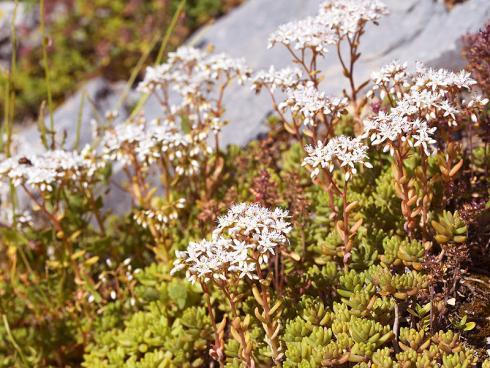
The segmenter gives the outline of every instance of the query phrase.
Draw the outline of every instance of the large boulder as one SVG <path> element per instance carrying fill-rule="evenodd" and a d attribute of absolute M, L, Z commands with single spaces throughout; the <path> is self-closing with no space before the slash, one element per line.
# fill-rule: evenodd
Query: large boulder
<path fill-rule="evenodd" d="M 439 1 L 427 0 L 384 0 L 390 11 L 390 15 L 381 19 L 379 26 L 369 26 L 361 42 L 362 57 L 355 72 L 355 76 L 358 81 L 365 80 L 371 72 L 395 59 L 412 63 L 419 61 L 435 66 L 458 69 L 464 66 L 460 51 L 460 37 L 466 33 L 477 31 L 490 17 L 490 0 L 469 0 L 448 10 L 444 4 Z M 235 57 L 244 57 L 253 69 L 268 68 L 271 64 L 281 68 L 290 64 L 290 58 L 286 50 L 278 45 L 271 49 L 267 49 L 268 37 L 280 24 L 315 14 L 321 1 L 316 0 L 249 0 L 242 6 L 195 35 L 192 42 L 198 45 L 213 44 L 217 50 L 226 52 Z M 269 97 L 265 94 L 256 97 L 250 89 L 239 87 L 232 87 L 226 102 L 227 116 L 232 123 L 224 130 L 223 142 L 244 144 L 265 129 L 264 118 L 271 109 Z M 325 80 L 321 87 L 330 94 L 338 94 L 345 85 L 336 57 L 333 53 L 327 56 L 324 64 Z M 150 105 L 146 108 L 151 111 L 154 106 Z"/>
<path fill-rule="evenodd" d="M 458 69 L 464 65 L 460 52 L 460 37 L 466 33 L 477 31 L 490 17 L 490 0 L 469 0 L 448 10 L 442 3 L 430 0 L 385 0 L 392 14 L 382 19 L 379 26 L 370 26 L 361 42 L 363 55 L 354 74 L 358 81 L 365 80 L 371 72 L 394 59 L 410 62 L 422 61 L 430 65 Z M 188 43 L 200 47 L 213 43 L 217 51 L 226 52 L 235 57 L 244 57 L 254 71 L 271 66 L 282 67 L 290 65 L 290 57 L 282 47 L 267 48 L 269 34 L 281 24 L 315 14 L 320 4 L 319 0 L 248 0 L 243 5 L 197 33 Z M 99 78 L 86 82 L 84 87 L 57 109 L 54 115 L 55 129 L 59 132 L 66 131 L 68 139 L 65 148 L 73 147 L 77 122 L 80 113 L 82 123 L 80 140 L 81 146 L 91 141 L 90 121 L 106 111 L 115 109 L 124 90 L 124 83 L 113 84 Z M 265 118 L 272 111 L 268 94 L 256 95 L 250 85 L 230 87 L 225 103 L 227 109 L 226 116 L 230 123 L 223 131 L 222 142 L 244 145 L 266 130 Z M 321 87 L 330 94 L 339 94 L 345 86 L 335 53 L 326 56 L 323 66 L 325 79 Z M 38 138 L 37 126 L 31 125 L 20 132 L 20 152 L 31 153 L 43 150 Z M 128 196 L 121 197 L 121 193 L 115 188 L 105 202 L 118 213 L 129 206 Z M 160 115 L 160 108 L 157 101 L 150 98 L 143 109 L 148 118 Z M 127 110 L 123 107 L 118 110 L 122 121 L 127 115 Z M 129 100 L 134 102 L 138 95 L 133 91 Z M 85 101 L 81 110 L 82 95 Z"/>
<path fill-rule="evenodd" d="M 382 18 L 379 26 L 370 25 L 361 42 L 362 57 L 354 74 L 358 81 L 366 79 L 372 71 L 395 59 L 412 63 L 420 60 L 430 65 L 458 69 L 464 65 L 460 52 L 460 37 L 466 33 L 477 31 L 490 17 L 490 0 L 469 0 L 448 10 L 441 2 L 429 0 L 385 0 L 391 15 Z M 187 43 L 200 47 L 210 44 L 214 45 L 217 51 L 228 53 L 232 56 L 245 58 L 252 69 L 257 70 L 274 65 L 280 68 L 291 64 L 287 51 L 279 45 L 271 49 L 267 48 L 269 35 L 281 24 L 315 14 L 321 2 L 317 0 L 248 0 L 241 6 L 195 34 Z M 223 131 L 223 142 L 243 145 L 265 130 L 265 118 L 271 111 L 270 97 L 265 94 L 256 96 L 249 86 L 233 86 L 229 89 L 225 105 L 227 109 L 226 116 L 231 123 Z M 68 148 L 74 139 L 82 92 L 95 102 L 99 113 L 115 108 L 122 89 L 121 84 L 111 84 L 99 78 L 88 82 L 77 94 L 67 100 L 55 113 L 55 127 L 68 132 Z M 323 66 L 325 79 L 321 87 L 330 94 L 339 94 L 345 85 L 335 53 L 326 56 Z M 82 144 L 90 141 L 89 123 L 95 116 L 94 107 L 86 99 L 82 113 Z M 40 145 L 34 144 L 37 128 L 33 126 L 23 130 L 29 144 L 25 148 L 30 151 L 39 149 Z M 160 109 L 157 101 L 149 99 L 144 109 L 148 117 L 158 116 Z M 123 119 L 126 112 L 121 107 L 120 114 Z"/>

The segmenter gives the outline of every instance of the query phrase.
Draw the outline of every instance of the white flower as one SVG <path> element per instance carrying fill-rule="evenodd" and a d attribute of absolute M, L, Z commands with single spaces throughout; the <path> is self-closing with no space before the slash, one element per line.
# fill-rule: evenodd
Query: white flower
<path fill-rule="evenodd" d="M 140 82 L 136 90 L 143 93 L 151 93 L 164 88 L 162 87 L 172 81 L 171 66 L 167 64 L 163 64 L 156 66 L 151 66 L 147 67 L 145 72 L 145 76 L 142 82 Z"/>
<path fill-rule="evenodd" d="M 276 254 L 278 247 L 287 243 L 287 235 L 291 230 L 291 225 L 285 220 L 289 217 L 287 211 L 276 209 L 272 211 L 256 204 L 241 203 L 233 206 L 225 216 L 219 218 L 217 227 L 210 241 L 206 240 L 199 242 L 191 242 L 186 251 L 177 252 L 172 273 L 185 269 L 190 282 L 226 281 L 230 278 L 247 278 L 252 280 L 259 278 L 257 272 L 260 265 L 267 264 L 270 256 Z"/>
<path fill-rule="evenodd" d="M 203 64 L 199 67 L 209 71 L 210 78 L 217 80 L 221 77 L 225 76 L 228 77 L 236 77 L 240 85 L 244 83 L 249 77 L 251 73 L 249 69 L 246 65 L 244 58 L 237 58 L 239 59 L 232 58 L 227 55 L 223 53 L 210 55 L 205 59 Z"/>
<path fill-rule="evenodd" d="M 410 105 L 401 104 L 394 109 L 388 114 L 381 112 L 375 117 L 364 122 L 364 132 L 362 138 L 370 137 L 372 145 L 383 145 L 383 152 L 389 151 L 393 155 L 395 146 L 402 142 L 407 142 L 412 146 L 416 147 L 421 145 L 427 155 L 436 151 L 434 144 L 437 142 L 433 139 L 437 127 L 429 127 L 428 123 L 417 117 L 411 117 L 413 111 L 410 109 Z"/>
<path fill-rule="evenodd" d="M 371 78 L 375 85 L 374 89 L 378 89 L 380 87 L 384 85 L 389 86 L 391 82 L 395 83 L 399 83 L 403 81 L 407 76 L 407 63 L 401 64 L 399 61 L 395 60 L 388 64 L 383 67 L 378 71 L 372 73 Z"/>
<path fill-rule="evenodd" d="M 321 168 L 330 168 L 333 153 L 330 145 L 328 148 L 320 141 L 318 141 L 316 147 L 309 145 L 306 146 L 305 149 L 308 155 L 304 160 L 302 166 L 310 165 L 311 176 L 314 180 L 319 174 Z"/>
<path fill-rule="evenodd" d="M 325 22 L 324 16 L 320 16 L 313 17 L 308 17 L 302 20 L 290 22 L 282 25 L 274 32 L 269 36 L 269 49 L 279 42 L 287 47 L 300 51 L 310 49 L 322 55 L 327 54 L 329 45 L 334 45 L 338 40 L 337 36 L 329 26 Z"/>
<path fill-rule="evenodd" d="M 308 146 L 305 147 L 308 155 L 303 162 L 303 166 L 310 166 L 311 172 L 311 177 L 314 178 L 318 176 L 320 172 L 320 168 L 327 168 L 331 173 L 336 165 L 343 169 L 346 181 L 350 179 L 351 175 L 357 173 L 356 164 L 360 164 L 371 169 L 372 165 L 367 160 L 368 156 L 367 153 L 368 147 L 362 143 L 359 138 L 353 138 L 345 136 L 338 136 L 333 138 L 325 146 L 319 141 L 316 147 Z"/>
<path fill-rule="evenodd" d="M 418 125 L 415 131 L 412 136 L 413 140 L 413 146 L 416 147 L 421 146 L 428 157 L 436 151 L 435 145 L 437 141 L 432 137 L 437 129 L 438 128 L 434 127 L 430 128 L 426 121 L 420 122 L 419 120 Z"/>
<path fill-rule="evenodd" d="M 293 113 L 300 113 L 303 117 L 305 126 L 315 126 L 316 124 L 315 117 L 319 114 L 332 114 L 338 117 L 347 106 L 348 102 L 346 98 L 330 98 L 326 96 L 324 92 L 319 92 L 312 82 L 309 82 L 305 85 L 300 85 L 295 89 L 289 89 L 287 92 L 287 99 L 279 107 L 284 110 L 288 106 Z"/>
<path fill-rule="evenodd" d="M 174 167 L 177 174 L 182 175 L 190 176 L 194 175 L 200 171 L 200 158 L 205 151 L 207 146 L 206 142 L 199 139 L 191 140 L 191 137 L 178 131 L 174 124 L 169 121 L 160 122 L 156 120 L 150 122 L 142 121 L 143 122 L 121 124 L 106 132 L 102 140 L 103 152 L 103 157 L 107 160 L 118 161 L 125 165 L 134 165 L 136 160 L 139 165 L 146 167 L 157 161 L 162 157 L 167 158 Z M 206 134 L 202 139 L 206 139 Z"/>
<path fill-rule="evenodd" d="M 190 47 L 180 47 L 177 51 L 169 53 L 167 63 L 156 66 L 151 66 L 147 67 L 144 80 L 139 85 L 137 90 L 143 93 L 150 93 L 158 91 L 166 91 L 167 95 L 169 87 L 182 97 L 184 105 L 190 103 L 196 103 L 194 97 L 201 95 L 206 95 L 209 91 L 211 86 L 222 79 L 237 79 L 240 84 L 244 82 L 250 76 L 250 70 L 245 64 L 244 59 L 234 59 L 223 53 L 219 54 L 211 54 L 202 50 Z"/>
<path fill-rule="evenodd" d="M 330 45 L 334 45 L 341 39 L 347 36 L 351 37 L 362 29 L 366 23 L 371 22 L 376 23 L 384 15 L 388 13 L 386 6 L 382 2 L 375 0 L 331 0 L 323 3 L 320 8 L 318 15 L 282 25 L 274 32 L 269 36 L 269 48 L 278 43 L 282 44 L 289 48 L 299 51 L 311 50 L 322 55 L 326 54 Z"/>
<path fill-rule="evenodd" d="M 489 98 L 484 98 L 480 95 L 475 93 L 473 93 L 468 100 L 463 100 L 463 105 L 465 105 L 467 111 L 470 115 L 471 121 L 476 124 L 478 121 L 478 117 L 481 113 L 486 107 L 489 102 Z"/>
<path fill-rule="evenodd" d="M 14 185 L 24 185 L 33 187 L 41 191 L 52 191 L 54 186 L 66 181 L 81 183 L 86 186 L 93 178 L 97 170 L 106 164 L 97 160 L 89 148 L 85 148 L 81 153 L 59 150 L 48 151 L 42 154 L 37 155 L 17 156 L 7 159 L 0 164 L 0 176 L 7 180 L 9 179 L 13 181 Z"/>
<path fill-rule="evenodd" d="M 444 123 L 451 127 L 469 118 L 474 122 L 478 121 L 477 116 L 488 101 L 472 93 L 467 103 L 462 97 L 462 93 L 472 92 L 472 86 L 476 83 L 466 71 L 456 73 L 443 69 L 436 69 L 428 68 L 419 63 L 414 74 L 409 75 L 405 74 L 405 65 L 401 66 L 394 64 L 385 68 L 381 72 L 374 75 L 375 83 L 383 83 L 387 80 L 395 78 L 393 73 L 398 73 L 403 81 L 401 88 L 393 95 L 394 90 L 390 89 L 394 106 L 387 112 L 380 111 L 377 116 L 364 122 L 364 137 L 370 136 L 373 145 L 384 144 L 383 151 L 390 151 L 393 155 L 395 147 L 405 141 L 413 147 L 421 146 L 426 155 L 436 152 L 434 135 L 439 126 Z"/>
<path fill-rule="evenodd" d="M 207 54 L 203 51 L 199 49 L 192 47 L 183 46 L 179 48 L 174 52 L 170 52 L 168 55 L 168 60 L 169 64 L 175 64 L 179 63 L 188 64 L 196 64 L 200 62 L 205 58 Z"/>
<path fill-rule="evenodd" d="M 478 82 L 471 78 L 471 73 L 461 70 L 458 74 L 444 69 L 434 69 L 425 67 L 423 64 L 419 63 L 417 65 L 416 78 L 414 88 L 419 89 L 427 88 L 433 91 L 439 91 L 437 90 L 447 91 L 453 88 L 460 90 L 470 90 L 472 86 Z"/>
<path fill-rule="evenodd" d="M 156 209 L 151 209 L 141 210 L 135 213 L 134 216 L 136 223 L 144 228 L 152 227 L 158 230 L 162 230 L 178 219 L 178 210 L 184 208 L 185 204 L 185 199 L 183 198 L 178 199 L 178 200 L 168 203 L 160 208 Z"/>
<path fill-rule="evenodd" d="M 324 23 L 328 25 L 338 33 L 341 38 L 347 36 L 352 37 L 362 29 L 366 23 L 370 22 L 377 23 L 381 17 L 388 14 L 388 10 L 383 2 L 376 0 L 329 0 L 324 2 L 320 8 L 320 14 L 323 18 Z"/>
<path fill-rule="evenodd" d="M 253 86 L 252 88 L 258 92 L 265 86 L 273 93 L 276 89 L 280 89 L 282 91 L 296 87 L 300 82 L 302 75 L 301 69 L 295 67 L 293 68 L 288 67 L 276 71 L 273 65 L 267 70 L 259 71 L 252 80 Z"/>
<path fill-rule="evenodd" d="M 480 94 L 473 94 L 469 100 L 467 104 L 468 108 L 476 107 L 480 108 L 484 108 L 489 102 L 489 99 L 487 98 L 482 97 Z"/>

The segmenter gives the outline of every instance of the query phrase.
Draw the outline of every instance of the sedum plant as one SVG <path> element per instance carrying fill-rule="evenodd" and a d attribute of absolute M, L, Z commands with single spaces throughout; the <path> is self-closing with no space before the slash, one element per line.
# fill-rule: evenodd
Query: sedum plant
<path fill-rule="evenodd" d="M 359 58 L 359 43 L 368 23 L 377 23 L 388 9 L 378 1 L 328 1 L 321 5 L 318 15 L 282 26 L 271 35 L 271 45 L 280 44 L 290 51 L 294 65 L 279 71 L 274 68 L 253 74 L 243 61 L 206 50 L 184 47 L 169 54 L 165 63 L 149 67 L 137 90 L 161 102 L 161 114 L 151 121 L 136 110 L 123 123 L 110 111 L 94 122 L 94 143 L 80 152 L 66 149 L 63 137 L 40 128 L 45 151 L 37 155 L 8 155 L 1 160 L 0 293 L 0 367 L 261 367 L 487 367 L 489 354 L 485 351 L 489 299 L 486 276 L 471 264 L 488 237 L 483 208 L 488 199 L 486 160 L 474 160 L 461 134 L 482 117 L 488 101 L 470 75 L 418 66 L 414 72 L 398 61 L 390 64 L 359 85 L 354 77 L 354 67 Z M 270 92 L 276 116 L 270 119 L 270 132 L 243 147 L 221 147 L 220 132 L 226 121 L 225 96 L 232 83 Z M 320 61 L 330 48 L 339 52 L 338 59 L 351 88 L 338 97 L 323 94 Z M 128 207 L 120 213 L 112 213 L 107 195 L 117 191 Z M 286 92 L 282 102 L 275 92 Z"/>

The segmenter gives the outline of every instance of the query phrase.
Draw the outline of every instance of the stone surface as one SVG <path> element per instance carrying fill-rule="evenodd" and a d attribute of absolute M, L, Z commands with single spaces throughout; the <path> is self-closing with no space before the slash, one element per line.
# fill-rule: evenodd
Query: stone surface
<path fill-rule="evenodd" d="M 0 3 L 0 66 L 6 68 L 9 66 L 11 57 L 11 26 L 15 11 L 15 25 L 18 32 L 33 27 L 36 23 L 36 13 L 33 6 L 31 6 L 18 2 L 16 11 L 15 9 L 16 5 L 14 1 L 4 1 Z M 20 35 L 18 33 L 18 42 L 23 42 L 28 40 L 19 40 Z"/>
<path fill-rule="evenodd" d="M 396 58 L 411 63 L 421 61 L 431 65 L 458 69 L 464 65 L 460 55 L 460 36 L 478 30 L 490 17 L 490 0 L 468 0 L 449 11 L 439 2 L 428 0 L 385 0 L 392 14 L 382 19 L 379 26 L 370 26 L 361 42 L 363 55 L 354 75 L 357 81 L 365 80 L 372 71 Z M 189 44 L 197 46 L 214 45 L 217 51 L 226 52 L 235 57 L 244 57 L 252 69 L 257 70 L 274 65 L 281 68 L 290 64 L 290 56 L 281 46 L 267 50 L 267 41 L 270 33 L 283 23 L 316 14 L 320 0 L 248 0 L 240 7 L 194 35 Z M 115 109 L 125 83 L 110 84 L 99 77 L 86 83 L 77 94 L 68 99 L 54 114 L 56 131 L 67 131 L 67 148 L 72 148 L 75 137 L 76 124 L 80 109 L 80 98 L 84 94 L 96 103 L 94 107 L 86 97 L 82 112 L 81 145 L 91 141 L 90 121 L 98 114 Z M 223 130 L 222 142 L 243 145 L 266 130 L 265 119 L 271 110 L 270 98 L 265 94 L 256 96 L 249 86 L 233 86 L 229 89 L 225 104 L 227 109 L 226 116 L 231 123 Z M 328 55 L 323 64 L 325 78 L 321 88 L 331 94 L 339 94 L 346 85 L 334 53 Z M 32 153 L 42 151 L 36 126 L 21 128 L 20 137 L 22 142 L 20 151 Z M 114 209 L 127 207 L 129 203 L 114 188 L 107 202 Z M 157 102 L 150 99 L 145 106 L 145 113 L 149 118 L 158 116 L 160 110 Z M 125 118 L 126 112 L 120 108 L 121 120 Z"/>
<path fill-rule="evenodd" d="M 361 42 L 363 55 L 356 71 L 357 81 L 365 80 L 372 71 L 396 58 L 410 63 L 421 61 L 430 65 L 460 69 L 463 65 L 460 53 L 460 37 L 468 32 L 478 30 L 490 17 L 490 0 L 470 0 L 448 11 L 442 3 L 430 0 L 385 0 L 391 14 L 382 19 L 379 26 L 370 26 Z M 290 64 L 290 57 L 279 45 L 268 51 L 267 42 L 269 34 L 281 24 L 296 19 L 315 14 L 320 3 L 318 0 L 249 0 L 244 5 L 197 34 L 191 41 L 198 45 L 213 44 L 218 51 L 224 51 L 236 57 L 244 57 L 253 69 L 268 68 L 271 64 L 281 68 Z M 263 122 L 270 109 L 270 101 L 267 95 L 255 96 L 252 91 L 238 87 L 233 87 L 228 95 L 227 105 L 227 116 L 232 123 L 225 128 L 223 142 L 244 144 L 265 129 Z M 340 93 L 345 82 L 340 72 L 336 57 L 333 53 L 327 56 L 324 64 L 325 80 L 321 87 L 330 94 Z"/>
<path fill-rule="evenodd" d="M 434 66 L 461 68 L 463 64 L 460 54 L 460 37 L 468 32 L 478 30 L 490 17 L 490 0 L 469 0 L 448 11 L 442 3 L 430 0 L 384 0 L 392 13 L 382 19 L 379 26 L 369 26 L 361 42 L 362 56 L 355 73 L 356 80 L 362 81 L 374 70 L 396 58 L 411 63 L 421 61 Z M 226 52 L 235 57 L 244 57 L 251 68 L 257 70 L 274 65 L 281 68 L 290 64 L 290 56 L 280 45 L 267 50 L 267 41 L 270 33 L 283 23 L 315 14 L 321 1 L 315 0 L 248 0 L 240 7 L 196 33 L 188 43 L 197 46 L 214 45 L 217 51 Z M 234 85 L 229 89 L 225 104 L 227 109 L 226 116 L 230 121 L 223 134 L 223 143 L 245 144 L 265 130 L 264 119 L 272 109 L 269 98 L 265 93 L 257 96 L 248 85 L 243 87 Z M 88 94 L 96 103 L 100 114 L 115 107 L 122 89 L 121 85 L 111 85 L 98 78 L 87 83 L 80 92 L 68 99 L 55 113 L 56 128 L 67 131 L 69 142 L 73 140 L 82 92 Z M 323 66 L 325 78 L 321 88 L 331 94 L 339 94 L 345 85 L 336 57 L 333 53 L 326 56 Z M 83 112 L 82 144 L 90 141 L 89 122 L 94 116 L 94 109 L 89 103 L 85 103 Z M 35 150 L 40 146 L 36 144 L 36 127 L 29 127 L 23 134 L 29 142 L 27 149 Z M 148 117 L 159 116 L 159 105 L 151 98 L 144 108 Z"/>
<path fill-rule="evenodd" d="M 53 117 L 54 125 L 54 129 L 57 133 L 57 142 L 61 142 L 65 131 L 66 135 L 65 149 L 73 149 L 76 138 L 76 132 L 79 116 L 81 116 L 79 148 L 92 141 L 92 130 L 91 123 L 92 119 L 97 119 L 99 115 L 104 115 L 104 112 L 114 109 L 117 104 L 119 96 L 124 87 L 123 83 L 112 84 L 101 78 L 96 78 L 89 81 L 74 95 L 65 101 L 54 113 Z M 39 139 L 39 133 L 37 124 L 32 124 L 27 127 L 20 128 L 22 131 L 19 136 L 20 140 L 19 144 L 22 151 L 27 151 L 31 153 L 44 151 L 42 145 Z M 45 126 L 50 127 L 50 118 L 48 113 L 45 117 Z"/>

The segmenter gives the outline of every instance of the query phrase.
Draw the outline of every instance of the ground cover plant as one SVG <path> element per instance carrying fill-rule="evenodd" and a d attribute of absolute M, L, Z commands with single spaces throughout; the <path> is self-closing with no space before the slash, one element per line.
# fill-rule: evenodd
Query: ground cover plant
<path fill-rule="evenodd" d="M 285 47 L 291 55 L 291 67 L 252 72 L 242 60 L 208 50 L 182 47 L 169 54 L 164 64 L 149 67 L 137 90 L 144 96 L 152 95 L 161 102 L 161 117 L 150 121 L 137 111 L 126 121 L 117 124 L 117 114 L 109 111 L 94 123 L 94 143 L 77 152 L 63 146 L 64 136 L 51 133 L 40 123 L 40 138 L 47 150 L 37 155 L 15 154 L 15 136 L 5 148 L 0 170 L 3 183 L 0 273 L 0 367 L 284 367 L 429 368 L 490 367 L 487 346 L 490 333 L 488 137 L 488 75 L 484 72 L 487 29 L 464 40 L 469 69 L 456 72 L 395 61 L 372 73 L 370 80 L 359 81 L 354 72 L 365 27 L 390 13 L 381 1 L 328 0 L 322 4 L 317 15 L 280 26 L 270 37 L 270 47 Z M 224 98 L 232 83 L 270 95 L 274 115 L 269 118 L 270 133 L 242 147 L 222 147 L 219 136 L 226 121 Z M 321 90 L 326 81 L 318 67 L 322 58 L 337 58 L 349 85 L 340 96 L 328 96 Z M 132 203 L 126 213 L 114 213 L 105 201 L 111 191 Z"/>

